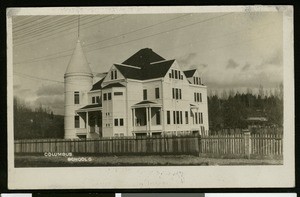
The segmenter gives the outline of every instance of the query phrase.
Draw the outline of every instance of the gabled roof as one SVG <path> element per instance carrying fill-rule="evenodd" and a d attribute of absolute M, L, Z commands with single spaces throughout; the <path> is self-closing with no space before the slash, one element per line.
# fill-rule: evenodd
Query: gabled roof
<path fill-rule="evenodd" d="M 153 50 L 149 48 L 145 48 L 140 50 L 123 62 L 123 64 L 130 65 L 142 68 L 142 67 L 147 66 L 154 62 L 165 60 L 164 58 L 152 51 Z"/>
<path fill-rule="evenodd" d="M 164 77 L 174 62 L 176 60 L 167 60 L 163 61 L 155 63 L 155 62 L 150 64 L 150 65 L 140 68 L 136 68 L 124 65 L 115 64 L 115 66 L 122 74 L 125 78 L 127 78 L 139 80 L 145 80 L 159 78 Z"/>
<path fill-rule="evenodd" d="M 120 83 L 112 83 L 110 84 L 109 84 L 103 87 L 102 89 L 106 89 L 116 87 L 126 87 Z"/>
<path fill-rule="evenodd" d="M 103 77 L 103 78 L 94 84 L 93 85 L 91 90 L 90 91 L 96 90 L 100 90 L 103 88 L 101 87 L 103 80 L 104 82 L 105 77 Z"/>
<path fill-rule="evenodd" d="M 189 78 L 193 76 L 195 74 L 196 70 L 197 69 L 191 69 L 193 70 L 189 70 L 183 71 L 186 77 Z"/>

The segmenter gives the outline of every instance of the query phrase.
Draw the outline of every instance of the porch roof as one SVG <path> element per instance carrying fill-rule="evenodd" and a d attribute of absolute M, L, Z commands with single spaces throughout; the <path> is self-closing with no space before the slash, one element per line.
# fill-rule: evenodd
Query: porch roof
<path fill-rule="evenodd" d="M 162 104 L 157 103 L 152 101 L 146 100 L 144 101 L 142 101 L 133 105 L 132 108 L 137 108 L 152 107 L 162 107 Z"/>
<path fill-rule="evenodd" d="M 102 104 L 100 103 L 96 103 L 98 104 L 93 104 L 87 105 L 75 111 L 78 113 L 79 112 L 97 111 L 101 111 L 102 109 Z"/>

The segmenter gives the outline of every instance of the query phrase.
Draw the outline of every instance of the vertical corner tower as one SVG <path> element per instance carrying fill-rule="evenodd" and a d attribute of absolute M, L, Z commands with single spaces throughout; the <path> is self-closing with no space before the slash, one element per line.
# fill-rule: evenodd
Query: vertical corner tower
<path fill-rule="evenodd" d="M 79 134 L 81 129 L 85 128 L 85 122 L 83 118 L 77 115 L 76 110 L 88 105 L 88 93 L 92 87 L 93 83 L 93 75 L 85 56 L 81 45 L 80 40 L 78 40 L 76 46 L 64 75 L 64 87 L 65 105 L 64 128 L 64 138 L 79 138 L 78 132 Z"/>

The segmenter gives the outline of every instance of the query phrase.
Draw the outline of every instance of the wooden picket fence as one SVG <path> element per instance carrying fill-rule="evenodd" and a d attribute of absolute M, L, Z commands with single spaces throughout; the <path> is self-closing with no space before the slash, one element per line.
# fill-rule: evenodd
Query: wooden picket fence
<path fill-rule="evenodd" d="M 71 139 L 63 139 L 29 140 L 16 140 L 14 144 L 14 149 L 15 153 L 42 153 L 46 152 L 57 153 L 86 153 L 104 155 L 143 155 L 147 154 L 152 155 L 156 154 L 158 155 L 171 154 L 178 155 L 182 154 L 189 155 L 203 155 L 217 157 L 221 157 L 225 155 L 233 155 L 239 157 L 262 156 L 282 156 L 283 152 L 283 136 L 279 134 L 254 134 L 231 134 L 200 136 L 183 136 L 161 137 L 134 138 L 132 137 L 94 139 Z"/>

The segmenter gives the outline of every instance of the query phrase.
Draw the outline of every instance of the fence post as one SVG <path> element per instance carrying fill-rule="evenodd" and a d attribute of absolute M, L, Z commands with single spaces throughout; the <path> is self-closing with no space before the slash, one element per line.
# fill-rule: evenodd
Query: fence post
<path fill-rule="evenodd" d="M 242 130 L 244 131 L 244 135 L 245 151 L 245 155 L 247 159 L 250 159 L 251 149 L 251 138 L 250 131 L 248 130 Z"/>

